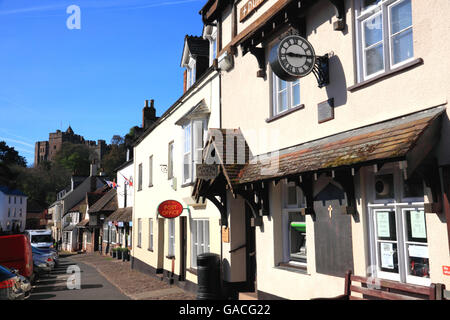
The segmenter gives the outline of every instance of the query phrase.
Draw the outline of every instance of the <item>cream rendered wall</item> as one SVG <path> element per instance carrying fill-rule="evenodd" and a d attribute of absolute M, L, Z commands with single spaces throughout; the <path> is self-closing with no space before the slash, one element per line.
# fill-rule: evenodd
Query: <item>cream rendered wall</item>
<path fill-rule="evenodd" d="M 319 89 L 313 74 L 301 80 L 301 99 L 306 108 L 270 123 L 264 121 L 271 116 L 271 70 L 267 65 L 267 79 L 256 78 L 258 65 L 254 56 L 250 54 L 243 56 L 240 49 L 235 57 L 234 68 L 229 72 L 222 72 L 222 128 L 240 128 L 248 142 L 252 154 L 256 155 L 295 145 L 447 103 L 450 91 L 450 81 L 446 78 L 450 69 L 450 60 L 447 56 L 450 46 L 449 26 L 450 2 L 437 0 L 426 1 L 412 0 L 415 58 L 423 58 L 424 64 L 351 93 L 346 89 L 356 83 L 354 65 L 352 0 L 346 0 L 348 30 L 344 32 L 334 31 L 332 24 L 335 12 L 329 1 L 321 0 L 311 8 L 307 16 L 307 38 L 314 46 L 317 55 L 335 52 L 330 61 L 331 83 L 327 88 Z M 310 248 L 308 255 L 308 275 L 301 274 L 276 268 L 275 264 L 281 253 L 282 241 L 275 236 L 281 231 L 279 204 L 280 190 L 276 187 L 271 190 L 271 217 L 264 217 L 264 228 L 257 228 L 257 267 L 258 290 L 291 299 L 305 299 L 343 294 L 344 279 L 318 274 L 314 271 L 315 260 Z M 367 225 L 365 199 L 365 176 L 362 172 L 355 177 L 357 203 L 360 221 L 352 220 L 352 231 L 355 273 L 365 275 L 369 263 Z M 427 228 L 429 232 L 429 240 L 432 281 L 444 283 L 449 286 L 449 276 L 442 276 L 442 265 L 450 265 L 446 226 L 437 214 L 428 214 L 427 219 Z M 335 101 L 335 119 L 318 125 L 317 104 L 333 97 Z M 450 127 L 448 119 L 450 110 L 447 110 L 447 117 L 444 121 L 441 143 L 441 163 L 450 163 L 449 139 Z M 314 249 L 314 234 L 310 231 L 307 236 L 307 246 Z M 264 11 L 260 9 L 244 25 L 250 24 Z M 307 230 L 313 230 L 312 220 L 307 216 Z M 242 30 L 246 27 L 240 24 L 237 30 Z M 270 1 L 262 9 L 270 8 Z"/>
<path fill-rule="evenodd" d="M 256 77 L 258 66 L 255 57 L 248 53 L 243 58 L 240 48 L 234 63 L 234 68 L 229 72 L 223 72 L 222 87 L 223 122 L 223 128 L 240 128 L 248 141 L 253 154 L 259 154 L 298 144 L 359 127 L 446 103 L 450 92 L 450 83 L 447 79 L 447 72 L 438 72 L 438 70 L 450 70 L 449 60 L 447 54 L 450 48 L 448 15 L 450 11 L 450 2 L 437 0 L 428 1 L 412 0 L 413 11 L 414 43 L 415 58 L 423 58 L 425 63 L 413 69 L 354 92 L 350 92 L 345 89 L 355 84 L 353 63 L 354 59 L 352 19 L 352 9 L 347 10 L 347 19 L 348 33 L 334 31 L 330 20 L 334 15 L 334 8 L 326 0 L 321 0 L 310 9 L 307 20 L 307 35 L 318 56 L 334 51 L 334 56 L 330 62 L 331 83 L 328 87 L 319 89 L 315 78 L 312 74 L 301 80 L 301 99 L 306 108 L 268 124 L 264 121 L 270 117 L 271 101 L 270 80 L 272 76 L 268 65 L 266 79 Z M 317 104 L 330 98 L 335 97 L 335 119 L 318 125 Z M 261 135 L 275 138 L 262 141 L 257 137 Z M 346 9 L 353 1 L 346 0 Z"/>
<path fill-rule="evenodd" d="M 168 219 L 162 219 L 163 223 L 158 223 L 157 208 L 160 203 L 168 199 L 176 200 L 183 204 L 185 209 L 189 205 L 183 200 L 191 196 L 192 186 L 182 187 L 182 168 L 184 140 L 183 129 L 175 123 L 193 107 L 204 99 L 211 112 L 208 125 L 209 128 L 219 128 L 220 124 L 219 76 L 217 72 L 212 72 L 191 92 L 186 95 L 180 105 L 175 108 L 172 113 L 135 147 L 134 154 L 134 185 L 133 236 L 133 247 L 132 254 L 136 258 L 155 268 L 163 268 L 168 271 L 172 271 L 172 260 L 165 258 L 168 254 Z M 182 216 L 187 216 L 187 248 L 186 265 L 188 269 L 191 265 L 190 254 L 191 250 L 190 227 L 190 219 L 208 218 L 210 230 L 210 252 L 220 254 L 220 228 L 219 224 L 220 214 L 214 205 L 207 200 L 206 209 L 196 209 L 189 207 L 190 211 L 184 210 Z M 172 180 L 168 180 L 167 173 L 162 172 L 160 165 L 168 165 L 168 143 L 174 140 L 174 163 L 173 174 L 177 181 L 175 191 L 172 187 Z M 180 265 L 180 218 L 175 218 L 175 273 L 179 275 Z M 153 252 L 148 250 L 149 234 L 149 218 L 154 218 L 154 248 Z M 142 248 L 137 247 L 138 219 L 142 218 Z M 149 188 L 149 158 L 153 154 L 153 186 Z M 142 190 L 138 192 L 138 166 L 142 163 L 143 169 L 143 177 Z M 186 279 L 196 283 L 196 275 L 187 272 Z"/>

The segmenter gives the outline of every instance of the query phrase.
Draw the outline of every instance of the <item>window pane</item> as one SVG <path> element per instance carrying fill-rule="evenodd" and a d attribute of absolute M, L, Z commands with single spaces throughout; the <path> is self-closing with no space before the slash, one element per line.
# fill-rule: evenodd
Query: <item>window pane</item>
<path fill-rule="evenodd" d="M 376 17 L 369 19 L 364 22 L 365 47 L 367 48 L 368 47 L 382 41 L 383 39 L 382 15 L 377 15 Z"/>
<path fill-rule="evenodd" d="M 407 235 L 408 241 L 413 242 L 422 242 L 426 244 L 427 240 L 426 221 L 424 211 L 415 211 L 411 210 L 406 212 L 406 221 Z"/>
<path fill-rule="evenodd" d="M 411 26 L 412 23 L 411 0 L 406 0 L 396 5 L 391 8 L 391 34 L 397 33 Z"/>
<path fill-rule="evenodd" d="M 287 88 L 287 84 L 286 81 L 283 80 L 279 78 L 277 78 L 278 80 L 278 91 L 279 91 L 283 90 Z"/>
<path fill-rule="evenodd" d="M 395 273 L 399 273 L 398 264 L 398 258 L 397 243 L 379 242 L 378 247 L 380 265 L 380 269 L 385 272 Z"/>
<path fill-rule="evenodd" d="M 278 112 L 281 112 L 287 110 L 288 106 L 287 97 L 287 90 L 285 90 L 283 91 L 278 93 Z"/>
<path fill-rule="evenodd" d="M 428 246 L 418 245 L 408 245 L 407 256 L 408 254 L 408 274 L 414 276 L 425 278 L 430 278 L 429 271 L 429 261 Z"/>
<path fill-rule="evenodd" d="M 189 179 L 190 179 L 190 167 L 191 169 L 190 160 L 190 153 L 184 155 L 184 179 L 185 181 Z"/>
<path fill-rule="evenodd" d="M 189 152 L 191 149 L 191 126 L 189 123 L 189 125 L 185 127 L 185 136 L 184 134 L 185 140 L 185 146 L 184 150 L 185 152 Z"/>
<path fill-rule="evenodd" d="M 395 241 L 397 240 L 396 233 L 396 226 L 395 211 L 376 211 L 376 232 L 378 240 L 386 240 Z"/>
<path fill-rule="evenodd" d="M 377 46 L 366 51 L 366 74 L 369 75 L 373 74 L 379 71 L 384 69 L 384 58 L 383 45 L 381 44 Z"/>
<path fill-rule="evenodd" d="M 413 57 L 414 53 L 413 46 L 413 33 L 412 29 L 410 29 L 397 35 L 392 38 L 393 61 L 393 65 L 409 59 Z"/>

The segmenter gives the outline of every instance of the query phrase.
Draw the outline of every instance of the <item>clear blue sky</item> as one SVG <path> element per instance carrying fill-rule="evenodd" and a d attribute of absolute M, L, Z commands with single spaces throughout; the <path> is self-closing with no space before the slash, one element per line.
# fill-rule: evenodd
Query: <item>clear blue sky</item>
<path fill-rule="evenodd" d="M 66 130 L 70 123 L 74 131 L 89 140 L 104 139 L 109 143 L 114 134 L 125 135 L 132 126 L 141 124 L 143 107 L 146 99 L 153 99 L 159 116 L 181 96 L 183 85 L 183 70 L 180 65 L 185 34 L 201 35 L 203 27 L 199 11 L 207 0 L 0 0 L 0 141 L 4 140 L 26 158 L 29 166 L 34 162 L 34 142 L 48 140 L 48 134 L 59 129 Z M 71 15 L 65 12 L 69 5 L 78 5 L 81 10 L 81 29 L 68 30 L 66 22 Z"/>

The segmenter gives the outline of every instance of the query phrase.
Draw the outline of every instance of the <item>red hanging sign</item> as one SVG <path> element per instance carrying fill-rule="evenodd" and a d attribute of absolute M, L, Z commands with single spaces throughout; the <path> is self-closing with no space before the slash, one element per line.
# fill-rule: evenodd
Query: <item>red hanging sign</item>
<path fill-rule="evenodd" d="M 450 276 L 450 266 L 443 266 L 443 274 L 449 276 Z"/>
<path fill-rule="evenodd" d="M 183 208 L 182 204 L 177 201 L 173 200 L 167 200 L 163 202 L 158 206 L 158 213 L 162 216 L 169 219 L 174 218 L 180 216 L 183 210 Z"/>

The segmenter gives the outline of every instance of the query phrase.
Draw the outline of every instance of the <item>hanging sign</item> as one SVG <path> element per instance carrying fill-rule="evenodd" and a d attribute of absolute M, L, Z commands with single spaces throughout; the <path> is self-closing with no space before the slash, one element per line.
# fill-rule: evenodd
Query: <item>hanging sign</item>
<path fill-rule="evenodd" d="M 450 276 L 450 266 L 443 266 L 443 274 L 449 276 Z"/>
<path fill-rule="evenodd" d="M 165 218 L 171 219 L 180 216 L 183 210 L 183 208 L 182 204 L 177 201 L 173 200 L 167 200 L 163 202 L 158 206 L 158 213 Z"/>
<path fill-rule="evenodd" d="M 240 10 L 240 22 L 242 22 L 244 20 L 259 7 L 267 0 L 248 0 Z"/>
<path fill-rule="evenodd" d="M 219 173 L 219 169 L 218 165 L 200 164 L 196 164 L 196 175 L 198 179 L 209 180 L 213 179 L 217 177 Z"/>
<path fill-rule="evenodd" d="M 424 211 L 411 211 L 410 213 L 412 237 L 415 238 L 421 239 L 425 239 L 427 238 L 426 231 L 425 216 Z"/>

